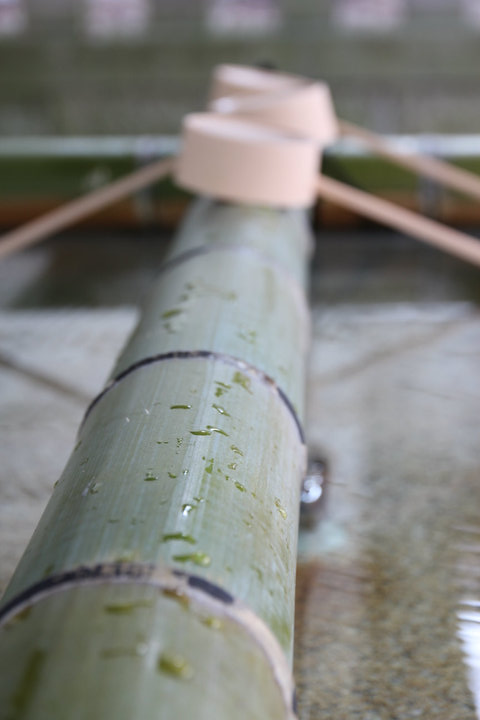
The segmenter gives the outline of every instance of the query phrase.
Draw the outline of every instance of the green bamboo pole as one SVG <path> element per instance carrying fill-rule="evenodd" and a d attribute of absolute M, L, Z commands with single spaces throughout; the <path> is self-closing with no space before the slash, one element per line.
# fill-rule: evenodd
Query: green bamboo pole
<path fill-rule="evenodd" d="M 311 239 L 303 213 L 228 206 L 204 201 L 196 205 L 174 245 L 138 327 L 118 361 L 107 388 L 88 410 L 74 451 L 2 601 L 0 707 L 11 720 L 149 719 L 198 718 L 292 718 L 291 670 L 295 566 L 300 481 L 305 465 L 305 450 L 300 429 L 308 319 L 302 284 Z"/>
<path fill-rule="evenodd" d="M 167 256 L 167 260 L 172 260 L 185 252 L 201 249 L 243 246 L 259 251 L 292 275 L 303 288 L 308 282 L 307 264 L 305 260 L 309 258 L 313 245 L 308 225 L 308 218 L 304 213 L 288 211 L 280 213 L 267 208 L 250 209 L 247 215 L 243 207 L 230 204 L 215 204 L 207 200 L 197 200 L 179 230 L 176 240 Z M 232 224 L 236 229 L 235 233 L 231 232 Z M 296 241 L 292 242 L 292 234 L 296 236 Z"/>

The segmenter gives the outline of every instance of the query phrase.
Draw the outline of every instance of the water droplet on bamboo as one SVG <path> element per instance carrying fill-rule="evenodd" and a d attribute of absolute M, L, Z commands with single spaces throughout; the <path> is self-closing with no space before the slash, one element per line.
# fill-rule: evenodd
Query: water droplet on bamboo
<path fill-rule="evenodd" d="M 211 558 L 205 553 L 201 551 L 187 554 L 176 555 L 171 558 L 175 561 L 183 563 L 187 562 L 191 562 L 199 566 L 205 567 L 209 566 L 211 562 Z"/>
<path fill-rule="evenodd" d="M 246 492 L 246 487 L 241 483 L 237 481 L 235 482 L 235 486 L 239 491 L 243 492 Z"/>
<path fill-rule="evenodd" d="M 215 630 L 221 630 L 223 626 L 223 625 L 222 621 L 218 618 L 211 616 L 203 618 L 202 618 L 201 622 L 208 627 Z"/>
<path fill-rule="evenodd" d="M 163 535 L 162 540 L 163 542 L 176 541 L 181 541 L 186 542 L 192 544 L 196 544 L 196 540 L 190 535 L 179 532 L 169 533 Z"/>
<path fill-rule="evenodd" d="M 228 434 L 223 430 L 214 426 L 207 425 L 207 429 L 203 429 L 192 431 L 190 431 L 191 434 L 197 436 L 208 436 L 214 433 L 222 434 L 228 438 Z"/>
<path fill-rule="evenodd" d="M 162 319 L 168 319 L 179 315 L 183 313 L 184 311 L 180 308 L 174 308 L 172 309 L 164 312 L 161 316 Z"/>
<path fill-rule="evenodd" d="M 175 473 L 169 471 L 168 474 L 169 478 L 174 479 L 178 478 L 177 477 L 177 474 L 173 474 Z"/>
<path fill-rule="evenodd" d="M 97 483 L 93 482 L 93 477 L 81 493 L 82 497 L 85 497 L 90 494 L 94 494 L 98 493 L 102 483 Z"/>
<path fill-rule="evenodd" d="M 124 553 L 114 558 L 114 561 L 120 563 L 128 563 L 134 561 L 136 558 L 136 551 L 125 551 Z"/>
<path fill-rule="evenodd" d="M 212 433 L 217 433 L 226 437 L 230 436 L 222 429 L 214 426 L 208 425 L 207 424 L 207 429 Z"/>
<path fill-rule="evenodd" d="M 242 456 L 244 455 L 243 451 L 242 451 L 235 445 L 231 445 L 230 447 L 231 449 L 234 453 L 239 455 Z"/>
<path fill-rule="evenodd" d="M 132 602 L 121 602 L 111 603 L 104 606 L 104 610 L 109 614 L 119 615 L 123 615 L 128 614 L 139 608 L 148 608 L 152 606 L 152 602 L 145 600 L 140 600 Z"/>
<path fill-rule="evenodd" d="M 190 600 L 188 596 L 182 592 L 177 588 L 166 588 L 161 592 L 164 596 L 174 600 L 184 607 L 184 608 L 188 608 L 190 604 Z"/>
<path fill-rule="evenodd" d="M 253 345 L 255 344 L 257 335 L 256 331 L 241 331 L 237 333 L 237 336 L 241 339 L 250 344 Z"/>
<path fill-rule="evenodd" d="M 212 474 L 213 470 L 214 460 L 214 458 L 210 458 L 209 462 L 208 460 L 208 465 L 205 466 L 205 472 L 209 474 Z"/>
<path fill-rule="evenodd" d="M 251 387 L 251 379 L 243 373 L 236 371 L 233 376 L 232 382 L 240 386 L 249 393 L 252 394 Z"/>
<path fill-rule="evenodd" d="M 8 619 L 6 623 L 6 627 L 13 625 L 19 622 L 22 622 L 28 619 L 34 607 L 30 606 L 24 609 Z"/>
<path fill-rule="evenodd" d="M 162 653 L 159 657 L 157 663 L 157 669 L 158 671 L 179 679 L 191 679 L 194 674 L 193 668 L 191 666 L 181 655 L 176 654 Z"/>
<path fill-rule="evenodd" d="M 149 482 L 157 481 L 159 479 L 158 476 L 157 476 L 150 472 L 147 472 L 144 478 L 144 481 Z"/>
<path fill-rule="evenodd" d="M 281 504 L 279 499 L 275 497 L 275 506 L 279 512 L 283 519 L 287 519 L 287 512 Z"/>
<path fill-rule="evenodd" d="M 230 415 L 223 407 L 216 404 L 216 403 L 212 403 L 212 408 L 216 410 L 218 413 L 227 417 L 230 417 Z"/>
<path fill-rule="evenodd" d="M 217 386 L 215 393 L 215 397 L 220 397 L 224 394 L 230 389 L 231 389 L 231 385 L 226 384 L 220 381 L 214 381 Z"/>
<path fill-rule="evenodd" d="M 178 409 L 187 410 L 192 408 L 193 407 L 189 404 L 178 404 L 176 405 L 172 405 L 171 404 L 170 409 Z"/>

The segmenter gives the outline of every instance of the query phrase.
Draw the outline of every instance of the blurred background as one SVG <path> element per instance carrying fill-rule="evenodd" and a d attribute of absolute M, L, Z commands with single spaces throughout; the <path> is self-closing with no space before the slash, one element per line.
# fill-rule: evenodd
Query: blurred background
<path fill-rule="evenodd" d="M 155 133 L 177 133 L 183 113 L 203 106 L 210 70 L 218 62 L 250 63 L 268 62 L 283 70 L 324 79 L 331 83 L 338 114 L 381 132 L 404 133 L 433 132 L 463 133 L 476 132 L 480 115 L 480 0 L 0 0 L 0 135 L 79 135 Z"/>

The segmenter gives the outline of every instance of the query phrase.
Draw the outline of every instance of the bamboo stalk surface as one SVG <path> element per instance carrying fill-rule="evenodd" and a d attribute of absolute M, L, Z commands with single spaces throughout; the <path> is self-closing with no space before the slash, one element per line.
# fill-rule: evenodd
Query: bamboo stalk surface
<path fill-rule="evenodd" d="M 308 344 L 308 320 L 302 286 L 310 239 L 302 214 L 209 204 L 197 204 L 171 251 L 171 260 L 161 273 L 139 325 L 113 371 L 110 383 L 88 410 L 71 457 L 0 605 L 3 621 L 0 664 L 9 669 L 0 679 L 0 705 L 10 720 L 57 720 L 151 718 L 288 718 L 292 716 L 291 666 L 295 567 L 300 482 L 305 461 L 301 422 L 305 354 Z"/>

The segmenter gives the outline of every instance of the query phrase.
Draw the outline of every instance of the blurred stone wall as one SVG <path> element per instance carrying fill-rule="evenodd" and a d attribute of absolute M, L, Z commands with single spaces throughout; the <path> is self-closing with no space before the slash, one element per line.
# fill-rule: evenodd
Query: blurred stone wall
<path fill-rule="evenodd" d="M 220 62 L 271 62 L 281 69 L 326 79 L 332 87 L 338 114 L 382 132 L 478 132 L 480 125 L 480 4 L 478 0 L 0 0 L 0 135 L 176 133 L 183 113 L 202 107 L 212 66 Z"/>

